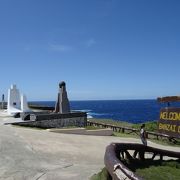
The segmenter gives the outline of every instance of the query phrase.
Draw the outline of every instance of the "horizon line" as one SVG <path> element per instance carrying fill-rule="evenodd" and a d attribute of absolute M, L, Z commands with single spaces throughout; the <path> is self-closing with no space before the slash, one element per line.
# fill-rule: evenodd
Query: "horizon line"
<path fill-rule="evenodd" d="M 71 101 L 116 101 L 131 100 L 157 100 L 157 98 L 151 98 L 147 99 L 149 98 L 146 98 L 142 99 L 89 99 L 75 100 L 68 100 Z M 45 101 L 43 102 L 48 101 L 57 101 L 55 100 L 30 100 L 27 102 L 37 102 L 38 101 L 42 102 Z"/>

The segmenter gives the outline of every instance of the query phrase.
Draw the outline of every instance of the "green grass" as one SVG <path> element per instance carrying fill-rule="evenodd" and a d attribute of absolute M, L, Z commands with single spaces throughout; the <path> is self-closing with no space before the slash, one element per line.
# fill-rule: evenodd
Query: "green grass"
<path fill-rule="evenodd" d="M 130 127 L 137 129 L 140 129 L 140 127 L 142 124 L 133 124 L 126 122 L 120 121 L 116 121 L 109 119 L 99 119 L 91 118 L 93 119 L 88 119 L 93 122 L 98 122 L 102 123 L 115 125 L 119 126 Z M 167 138 L 163 137 L 159 137 L 159 140 L 157 140 L 156 136 L 150 135 L 149 134 L 149 138 L 147 138 L 153 142 L 164 145 L 178 146 L 179 148 L 180 144 L 180 140 L 179 139 L 175 139 L 178 141 L 176 143 L 172 142 L 170 142 Z M 149 122 L 143 123 L 145 124 L 145 128 L 147 131 L 156 132 L 157 132 L 158 126 L 156 121 L 151 121 L 153 122 Z M 113 136 L 122 137 L 128 137 L 139 138 L 139 135 L 133 132 L 133 133 L 124 132 L 126 133 L 118 132 L 113 132 Z"/>
<path fill-rule="evenodd" d="M 107 168 L 103 168 L 98 174 L 93 175 L 90 179 L 91 180 L 112 180 L 112 179 L 109 175 L 107 170 L 105 169 Z"/>
<path fill-rule="evenodd" d="M 151 121 L 153 122 L 148 122 L 144 123 L 145 125 L 145 129 L 148 131 L 157 132 L 158 128 L 157 122 L 155 121 Z M 138 129 L 140 129 L 140 126 L 143 124 L 133 124 L 132 127 Z"/>
<path fill-rule="evenodd" d="M 99 119 L 91 118 L 93 119 L 88 119 L 93 122 L 97 122 L 101 123 L 110 124 L 118 126 L 131 127 L 136 129 L 140 129 L 141 124 L 142 125 L 141 123 L 137 124 L 134 124 L 122 121 L 117 121 L 109 119 Z M 157 127 L 157 122 L 155 121 L 150 121 L 152 122 L 148 122 L 144 123 L 145 125 L 146 130 L 149 131 L 157 132 L 158 126 Z"/>
<path fill-rule="evenodd" d="M 171 142 L 166 138 L 159 138 L 159 140 L 157 140 L 155 136 L 151 136 L 149 135 L 148 141 L 149 140 L 155 143 L 167 146 L 171 146 L 178 147 L 180 146 L 180 140 L 177 140 L 176 144 L 172 142 Z M 120 137 L 135 138 L 140 139 L 139 135 L 138 135 L 135 133 L 134 132 L 129 134 L 128 133 L 114 132 L 113 131 L 113 136 Z"/>
<path fill-rule="evenodd" d="M 175 180 L 179 179 L 180 175 L 180 161 L 178 160 L 167 160 L 169 161 L 152 160 L 148 159 L 148 160 L 141 161 L 137 159 L 136 160 L 126 161 L 123 162 L 126 166 L 138 175 L 142 177 L 146 180 L 169 180 Z"/>
<path fill-rule="evenodd" d="M 123 163 L 137 175 L 141 177 L 146 180 L 178 180 L 180 176 L 180 160 L 170 160 L 166 161 L 154 160 L 147 159 L 143 161 L 141 161 L 137 159 L 129 161 L 130 160 L 124 160 Z M 111 178 L 108 173 L 105 167 L 100 172 L 94 175 L 89 179 L 92 180 L 111 180 Z"/>
<path fill-rule="evenodd" d="M 119 126 L 132 127 L 132 125 L 134 124 L 123 121 L 117 121 L 109 119 L 102 119 L 90 118 L 89 120 L 93 122 L 105 123 L 106 124 L 111 124 Z"/>

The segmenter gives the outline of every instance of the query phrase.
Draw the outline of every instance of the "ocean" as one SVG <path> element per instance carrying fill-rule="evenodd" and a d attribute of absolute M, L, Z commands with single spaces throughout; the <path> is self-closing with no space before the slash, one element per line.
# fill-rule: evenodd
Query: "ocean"
<path fill-rule="evenodd" d="M 162 107 L 166 107 L 168 105 L 165 103 L 158 103 L 157 100 L 93 100 L 89 101 L 70 101 L 71 110 L 81 111 L 89 113 L 88 114 L 88 118 L 107 119 L 112 119 L 118 121 L 124 121 L 132 123 L 141 123 L 149 121 L 157 121 L 159 118 L 159 114 L 160 110 Z M 35 104 L 38 104 L 50 106 L 54 106 L 56 102 L 52 101 L 40 101 L 36 102 L 32 102 Z M 174 103 L 170 106 L 176 107 L 180 105 L 180 103 Z"/>

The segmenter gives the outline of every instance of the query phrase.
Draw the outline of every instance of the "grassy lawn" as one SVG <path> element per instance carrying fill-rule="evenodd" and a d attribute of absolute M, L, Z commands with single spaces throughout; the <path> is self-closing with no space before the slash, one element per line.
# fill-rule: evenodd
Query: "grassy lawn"
<path fill-rule="evenodd" d="M 113 179 L 109 176 L 107 171 L 106 168 L 104 168 L 97 174 L 93 175 L 90 179 L 91 180 L 111 180 Z"/>
<path fill-rule="evenodd" d="M 124 164 L 130 169 L 138 175 L 142 177 L 146 180 L 175 180 L 179 179 L 180 175 L 180 160 L 167 160 L 169 161 L 152 160 L 148 159 L 148 160 L 141 161 L 137 159 L 136 159 L 129 162 L 128 161 L 124 161 Z"/>
<path fill-rule="evenodd" d="M 151 121 L 153 122 L 148 122 L 144 123 L 145 125 L 145 129 L 148 131 L 157 132 L 158 126 L 156 121 Z M 133 124 L 132 127 L 138 129 L 140 129 L 140 126 L 143 124 Z"/>
<path fill-rule="evenodd" d="M 90 118 L 89 120 L 93 122 L 105 123 L 106 124 L 111 124 L 119 126 L 132 127 L 133 124 L 127 122 L 121 121 L 117 121 L 109 119 L 102 119 Z"/>
<path fill-rule="evenodd" d="M 155 143 L 163 145 L 168 146 L 180 147 L 180 142 L 178 139 L 176 144 L 173 144 L 175 143 L 169 141 L 167 138 L 160 138 L 159 140 L 155 139 L 157 138 L 153 136 L 149 136 L 148 140 L 149 140 Z M 126 133 L 113 132 L 113 136 L 120 137 L 135 138 L 140 139 L 139 135 L 138 135 L 135 133 L 128 134 Z"/>
<path fill-rule="evenodd" d="M 140 129 L 141 124 L 134 124 L 126 122 L 120 121 L 116 121 L 109 119 L 99 119 L 91 118 L 93 119 L 88 119 L 93 122 L 98 122 L 102 123 L 115 125 L 119 126 L 130 127 L 137 129 Z M 179 146 L 180 146 L 180 141 L 178 138 L 176 143 L 171 142 L 166 138 L 162 137 L 159 137 L 159 140 L 154 136 L 150 134 L 148 139 L 153 142 L 164 145 Z M 153 122 L 146 122 L 145 125 L 145 129 L 148 131 L 157 132 L 158 127 L 157 126 L 157 122 L 155 121 L 151 121 Z M 113 136 L 122 137 L 127 137 L 140 138 L 138 137 L 140 136 L 133 132 L 134 133 L 130 133 L 124 132 L 126 133 L 118 132 L 113 132 Z"/>
<path fill-rule="evenodd" d="M 131 162 L 124 160 L 124 162 L 123 163 L 137 175 L 142 177 L 143 179 L 148 180 L 178 180 L 180 176 L 180 160 L 170 160 L 166 161 L 154 160 L 147 160 L 141 161 L 137 159 L 133 160 L 131 160 Z M 109 176 L 107 171 L 106 168 L 103 168 L 99 173 L 92 176 L 90 180 L 113 180 Z"/>
<path fill-rule="evenodd" d="M 142 126 L 141 122 L 140 124 L 134 124 L 122 121 L 117 121 L 109 119 L 100 119 L 90 118 L 92 119 L 88 119 L 93 122 L 97 122 L 101 123 L 110 124 L 118 126 L 131 127 L 131 128 L 140 129 L 141 124 Z M 148 131 L 157 132 L 158 126 L 157 128 L 157 123 L 156 121 L 153 121 L 144 123 L 145 125 L 145 129 Z"/>

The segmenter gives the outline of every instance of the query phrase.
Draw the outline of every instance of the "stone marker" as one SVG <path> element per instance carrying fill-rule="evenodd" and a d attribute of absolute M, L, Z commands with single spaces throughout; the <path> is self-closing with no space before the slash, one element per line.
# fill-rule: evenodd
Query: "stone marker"
<path fill-rule="evenodd" d="M 1 109 L 5 109 L 5 103 L 4 94 L 2 94 L 2 100 L 1 105 Z"/>
<path fill-rule="evenodd" d="M 24 113 L 20 113 L 21 118 L 25 121 L 21 122 L 16 122 L 10 124 L 13 124 L 27 126 L 33 127 L 48 128 L 59 128 L 66 127 L 70 126 L 83 127 L 87 126 L 87 113 L 85 112 L 71 112 L 70 110 L 70 106 L 66 90 L 66 86 L 65 82 L 61 82 L 60 84 L 59 82 L 59 89 L 58 96 L 55 108 L 55 112 L 48 112 L 38 113 L 40 112 L 32 113 L 26 113 L 26 108 L 27 108 L 26 103 L 26 98 L 22 98 L 21 101 L 21 106 L 22 104 L 21 110 L 24 110 L 25 112 Z"/>
<path fill-rule="evenodd" d="M 60 84 L 59 82 L 59 91 L 57 100 L 55 108 L 55 112 L 58 113 L 69 113 L 70 111 L 70 106 L 69 101 L 67 96 L 66 85 L 64 81 L 63 80 Z"/>

